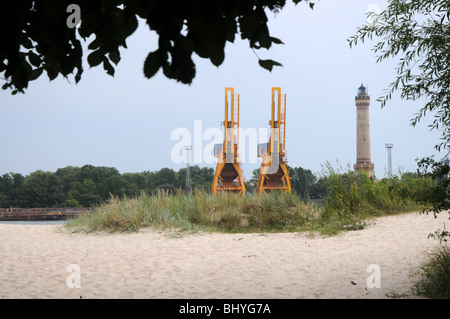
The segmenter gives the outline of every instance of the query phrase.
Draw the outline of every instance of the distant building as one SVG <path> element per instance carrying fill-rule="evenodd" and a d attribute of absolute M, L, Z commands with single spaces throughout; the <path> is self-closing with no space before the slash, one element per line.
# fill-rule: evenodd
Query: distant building
<path fill-rule="evenodd" d="M 356 173 L 365 172 L 369 177 L 373 177 L 374 165 L 371 161 L 370 134 L 369 108 L 370 104 L 370 97 L 366 88 L 362 85 L 358 88 L 357 95 L 355 98 L 356 111 L 357 119 L 357 129 L 356 136 L 357 134 L 356 145 L 356 152 L 357 156 L 356 160 L 356 164 L 354 164 L 354 169 Z"/>

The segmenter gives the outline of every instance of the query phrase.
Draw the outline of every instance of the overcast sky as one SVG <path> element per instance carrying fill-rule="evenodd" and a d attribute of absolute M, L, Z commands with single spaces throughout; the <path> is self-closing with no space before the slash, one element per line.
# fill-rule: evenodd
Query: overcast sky
<path fill-rule="evenodd" d="M 255 55 L 246 42 L 237 37 L 235 43 L 227 43 L 224 62 L 218 69 L 207 60 L 195 57 L 197 73 L 192 85 L 188 86 L 166 78 L 161 71 L 151 79 L 145 79 L 142 69 L 147 54 L 157 48 L 157 37 L 141 20 L 139 29 L 127 40 L 128 50 L 121 50 L 122 58 L 113 79 L 99 67 L 90 70 L 86 62 L 82 79 L 78 84 L 59 77 L 51 83 L 45 75 L 36 81 L 31 82 L 26 93 L 11 96 L 9 91 L 0 91 L 0 174 L 14 172 L 26 175 L 36 170 L 53 171 L 66 166 L 82 166 L 86 164 L 115 167 L 122 173 L 129 172 L 155 171 L 167 166 L 176 170 L 186 166 L 173 160 L 172 151 L 180 141 L 171 139 L 173 133 L 183 129 L 191 134 L 194 151 L 204 150 L 213 141 L 205 139 L 194 140 L 194 123 L 201 123 L 202 134 L 211 129 L 222 129 L 225 87 L 234 87 L 241 100 L 241 126 L 244 130 L 266 128 L 270 117 L 271 87 L 280 87 L 287 97 L 286 147 L 290 166 L 304 168 L 320 173 L 322 163 L 329 161 L 332 165 L 353 166 L 356 160 L 356 111 L 354 100 L 358 88 L 362 83 L 370 90 L 371 152 L 377 178 L 385 177 L 387 169 L 387 151 L 384 143 L 393 143 L 392 158 L 394 171 L 416 171 L 415 158 L 435 154 L 433 147 L 439 141 L 440 133 L 429 131 L 427 126 L 433 119 L 429 115 L 414 129 L 410 124 L 410 120 L 421 106 L 421 102 L 402 101 L 397 93 L 383 110 L 376 100 L 394 79 L 396 61 L 377 63 L 372 48 L 375 42 L 368 42 L 351 49 L 347 41 L 366 20 L 367 9 L 376 5 L 383 9 L 386 1 L 370 0 L 320 0 L 312 10 L 305 4 L 294 5 L 290 2 L 279 14 L 268 13 L 270 34 L 283 40 L 284 45 L 275 45 L 269 50 L 255 51 L 261 59 L 273 59 L 283 64 L 269 72 L 261 68 Z M 245 178 L 249 179 L 253 169 L 259 167 L 259 163 L 251 163 L 248 155 L 243 164 Z M 205 160 L 195 165 L 216 167 Z M 255 147 L 247 142 L 245 152 L 250 155 L 250 148 Z"/>

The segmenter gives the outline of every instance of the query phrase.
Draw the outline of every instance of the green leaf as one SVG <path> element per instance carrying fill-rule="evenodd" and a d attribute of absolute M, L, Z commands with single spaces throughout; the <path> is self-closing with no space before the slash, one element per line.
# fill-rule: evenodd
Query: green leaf
<path fill-rule="evenodd" d="M 164 73 L 167 77 L 175 79 L 179 82 L 186 84 L 191 84 L 196 72 L 195 64 L 193 62 L 190 56 L 186 56 L 180 61 L 175 60 L 171 65 L 167 64 L 164 67 Z"/>
<path fill-rule="evenodd" d="M 254 44 L 258 43 L 262 47 L 266 48 L 266 49 L 270 48 L 272 42 L 272 38 L 269 36 L 269 32 L 268 28 L 266 24 L 260 24 L 256 30 L 252 38 L 251 39 L 251 47 L 258 47 Z"/>
<path fill-rule="evenodd" d="M 88 62 L 91 67 L 94 67 L 100 64 L 103 60 L 104 56 L 103 52 L 99 49 L 89 54 L 88 59 L 87 57 Z"/>
<path fill-rule="evenodd" d="M 158 50 L 149 53 L 144 63 L 144 73 L 145 77 L 150 78 L 154 76 L 158 71 L 164 62 L 163 59 L 163 55 L 160 50 L 159 48 Z"/>
<path fill-rule="evenodd" d="M 285 44 L 279 39 L 274 37 L 270 37 L 271 42 L 277 44 Z"/>
<path fill-rule="evenodd" d="M 89 51 L 90 50 L 94 50 L 99 48 L 101 44 L 101 40 L 100 42 L 99 38 L 94 39 L 88 46 Z"/>
<path fill-rule="evenodd" d="M 32 49 L 33 47 L 33 45 L 31 41 L 28 37 L 23 37 L 21 41 L 22 46 L 27 49 Z"/>
<path fill-rule="evenodd" d="M 115 71 L 113 67 L 110 63 L 108 59 L 109 58 L 104 57 L 103 60 L 103 66 L 107 73 L 108 74 L 112 76 L 114 76 Z"/>
<path fill-rule="evenodd" d="M 83 70 L 82 66 L 81 68 L 79 68 L 75 76 L 75 80 L 77 84 L 81 79 L 81 75 L 83 71 Z"/>
<path fill-rule="evenodd" d="M 40 68 L 34 69 L 32 72 L 30 77 L 29 78 L 30 81 L 36 80 L 42 73 L 43 72 L 43 68 L 41 66 Z"/>
<path fill-rule="evenodd" d="M 123 31 L 126 37 L 132 34 L 137 30 L 138 26 L 138 21 L 135 15 L 126 14 L 124 18 L 124 22 Z"/>
<path fill-rule="evenodd" d="M 109 58 L 116 66 L 119 63 L 120 59 L 121 59 L 119 50 L 117 49 L 109 53 Z"/>
<path fill-rule="evenodd" d="M 46 68 L 47 74 L 50 80 L 50 81 L 54 80 L 57 76 L 59 72 L 58 71 L 56 67 L 49 67 L 47 66 Z"/>
<path fill-rule="evenodd" d="M 259 65 L 264 68 L 270 71 L 272 71 L 273 66 L 281 66 L 282 68 L 282 64 L 279 64 L 281 63 L 268 59 L 270 60 L 263 60 L 259 59 Z"/>
<path fill-rule="evenodd" d="M 225 58 L 225 54 L 224 50 L 225 46 L 225 42 L 223 42 L 211 48 L 210 55 L 210 60 L 216 67 L 220 66 L 223 62 Z"/>
<path fill-rule="evenodd" d="M 225 54 L 223 50 L 217 50 L 213 51 L 210 57 L 210 61 L 217 67 L 221 65 L 224 60 L 225 56 Z"/>
<path fill-rule="evenodd" d="M 28 59 L 33 66 L 38 67 L 40 66 L 42 61 L 41 61 L 40 57 L 31 51 L 29 51 L 27 55 L 28 55 Z"/>

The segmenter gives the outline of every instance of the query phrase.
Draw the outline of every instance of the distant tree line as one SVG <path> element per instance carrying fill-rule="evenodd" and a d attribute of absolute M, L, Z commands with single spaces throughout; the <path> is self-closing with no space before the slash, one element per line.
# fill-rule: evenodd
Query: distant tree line
<path fill-rule="evenodd" d="M 120 173 L 116 168 L 99 166 L 86 165 L 82 167 L 67 166 L 52 172 L 37 170 L 24 177 L 19 173 L 8 173 L 0 176 L 0 207 L 4 208 L 15 207 L 74 207 L 78 206 L 91 207 L 109 199 L 111 195 L 121 197 L 132 197 L 144 192 L 152 194 L 161 189 L 170 192 L 185 189 L 186 168 L 182 168 L 177 171 L 169 168 L 163 168 L 154 172 L 146 171 L 139 173 Z M 299 167 L 295 168 L 288 167 L 292 178 L 291 182 L 294 191 L 303 199 L 324 197 L 325 187 L 310 170 Z M 200 189 L 209 193 L 214 176 L 214 168 L 190 166 L 192 189 Z M 249 193 L 255 190 L 259 169 L 255 169 L 252 178 L 246 181 L 246 188 Z"/>
<path fill-rule="evenodd" d="M 184 189 L 185 183 L 186 168 L 182 168 L 177 172 L 169 168 L 163 168 L 157 172 L 126 173 L 120 174 L 116 168 L 108 167 L 98 167 L 90 165 L 79 167 L 70 166 L 56 170 L 56 172 L 50 172 L 39 170 L 31 173 L 25 177 L 18 173 L 8 173 L 0 177 L 0 207 L 68 207 L 83 206 L 87 207 L 95 205 L 110 198 L 111 195 L 120 197 L 137 195 L 141 192 L 153 193 L 160 189 L 171 191 L 178 189 Z M 201 168 L 197 166 L 191 166 L 191 173 L 192 187 L 209 189 L 214 175 L 214 170 L 210 168 Z"/>

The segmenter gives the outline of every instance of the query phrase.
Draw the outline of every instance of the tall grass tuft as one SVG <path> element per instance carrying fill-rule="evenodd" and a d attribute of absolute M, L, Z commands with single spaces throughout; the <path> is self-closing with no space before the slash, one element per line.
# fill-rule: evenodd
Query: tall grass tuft
<path fill-rule="evenodd" d="M 284 193 L 242 196 L 225 192 L 214 195 L 198 190 L 187 196 L 180 191 L 174 194 L 160 191 L 155 195 L 149 195 L 142 193 L 138 198 L 128 198 L 120 199 L 113 197 L 106 203 L 97 208 L 93 213 L 69 221 L 64 225 L 73 232 L 114 231 L 133 231 L 150 226 L 163 229 L 170 227 L 193 230 L 202 229 L 231 232 L 272 231 L 294 231 L 306 225 L 311 219 L 315 209 L 300 201 L 296 195 Z"/>
<path fill-rule="evenodd" d="M 325 178 L 327 193 L 325 201 L 318 224 L 321 229 L 328 229 L 325 231 L 332 234 L 344 230 L 360 229 L 365 227 L 367 218 L 393 214 L 404 212 L 418 211 L 425 207 L 419 202 L 427 191 L 432 188 L 434 182 L 431 179 L 422 177 L 410 177 L 400 178 L 396 177 L 378 180 L 369 177 L 365 174 L 358 174 L 349 169 L 346 170 L 341 167 L 335 169 L 328 162 L 324 165 L 322 174 Z"/>
<path fill-rule="evenodd" d="M 441 245 L 432 252 L 424 263 L 420 267 L 419 280 L 413 285 L 413 292 L 418 295 L 429 298 L 450 299 L 450 248 L 447 246 Z"/>

